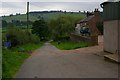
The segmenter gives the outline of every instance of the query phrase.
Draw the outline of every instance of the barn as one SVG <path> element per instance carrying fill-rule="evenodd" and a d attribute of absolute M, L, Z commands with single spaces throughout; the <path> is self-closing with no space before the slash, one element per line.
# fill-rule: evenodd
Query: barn
<path fill-rule="evenodd" d="M 102 18 L 101 17 L 100 12 L 97 8 L 96 10 L 95 8 L 94 13 L 87 12 L 87 17 L 82 20 L 81 20 L 77 23 L 75 28 L 76 34 L 80 34 L 80 30 L 82 27 L 86 27 L 89 28 L 91 35 L 100 35 L 101 33 L 98 29 L 96 25 L 98 22 L 102 22 Z"/>
<path fill-rule="evenodd" d="M 112 2 L 105 2 L 101 4 L 101 6 L 103 9 L 103 15 L 104 25 L 103 23 L 104 27 L 104 37 L 103 35 L 104 41 L 104 51 L 106 51 L 112 53 L 120 53 L 120 1 L 114 1 Z"/>
<path fill-rule="evenodd" d="M 98 9 L 95 9 L 94 12 L 87 12 L 86 18 L 83 19 L 77 22 L 76 24 L 74 33 L 71 33 L 70 38 L 70 39 L 75 42 L 85 41 L 90 42 L 94 45 L 98 45 L 98 35 L 101 35 L 101 33 L 98 29 L 97 27 L 97 23 L 102 22 L 102 15 Z M 81 33 L 82 30 L 85 30 L 83 31 L 88 30 L 88 34 L 86 35 Z"/>

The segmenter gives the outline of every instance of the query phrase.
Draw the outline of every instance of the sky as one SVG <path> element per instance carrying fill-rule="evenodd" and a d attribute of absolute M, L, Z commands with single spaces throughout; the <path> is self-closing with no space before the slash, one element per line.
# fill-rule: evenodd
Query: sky
<path fill-rule="evenodd" d="M 46 0 L 42 1 L 38 0 L 29 0 L 30 3 L 30 11 L 43 11 L 47 10 L 48 11 L 53 10 L 57 10 L 70 11 L 74 11 L 72 12 L 79 11 L 94 11 L 95 8 L 98 8 L 99 10 L 103 10 L 102 9 L 100 6 L 101 3 L 106 1 L 104 0 L 53 0 L 55 1 Z M 7 0 L 3 0 L 5 1 L 0 2 L 0 16 L 14 14 L 19 13 L 23 14 L 26 13 L 26 3 L 28 0 L 24 1 L 26 0 L 9 0 L 11 1 Z"/>

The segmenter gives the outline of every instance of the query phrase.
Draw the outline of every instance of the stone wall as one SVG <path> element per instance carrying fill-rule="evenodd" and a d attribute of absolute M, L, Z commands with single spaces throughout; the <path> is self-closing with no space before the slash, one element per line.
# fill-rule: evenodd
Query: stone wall
<path fill-rule="evenodd" d="M 83 36 L 72 33 L 71 32 L 70 39 L 74 42 L 82 42 L 80 41 L 90 42 L 92 46 L 93 45 L 98 45 L 98 36 Z"/>

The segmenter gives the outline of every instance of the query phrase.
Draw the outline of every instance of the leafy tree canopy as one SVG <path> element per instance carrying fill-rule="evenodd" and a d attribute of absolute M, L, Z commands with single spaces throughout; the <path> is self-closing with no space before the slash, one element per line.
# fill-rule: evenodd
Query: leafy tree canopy
<path fill-rule="evenodd" d="M 41 19 L 34 22 L 33 21 L 32 33 L 33 33 L 39 36 L 41 40 L 46 39 L 46 38 L 48 35 L 48 29 L 47 22 L 45 22 L 45 20 L 41 18 Z"/>
<path fill-rule="evenodd" d="M 60 16 L 56 19 L 55 20 L 51 20 L 50 24 L 51 32 L 52 30 L 53 39 L 55 40 L 59 40 L 64 38 L 65 39 L 67 37 L 69 37 L 69 35 L 74 29 L 74 25 L 72 17 L 68 16 Z"/>

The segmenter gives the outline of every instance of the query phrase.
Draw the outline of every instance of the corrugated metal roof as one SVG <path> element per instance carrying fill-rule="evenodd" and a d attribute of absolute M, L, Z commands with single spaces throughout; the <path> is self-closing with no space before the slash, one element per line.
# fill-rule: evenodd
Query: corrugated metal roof
<path fill-rule="evenodd" d="M 120 0 L 108 0 L 105 2 L 119 2 Z"/>
<path fill-rule="evenodd" d="M 120 0 L 108 0 L 104 2 L 99 5 L 103 8 L 103 5 L 109 3 L 116 2 L 120 2 Z"/>
<path fill-rule="evenodd" d="M 108 0 L 104 2 L 99 5 L 103 8 L 103 6 L 104 4 L 116 2 L 120 2 L 120 0 Z"/>

